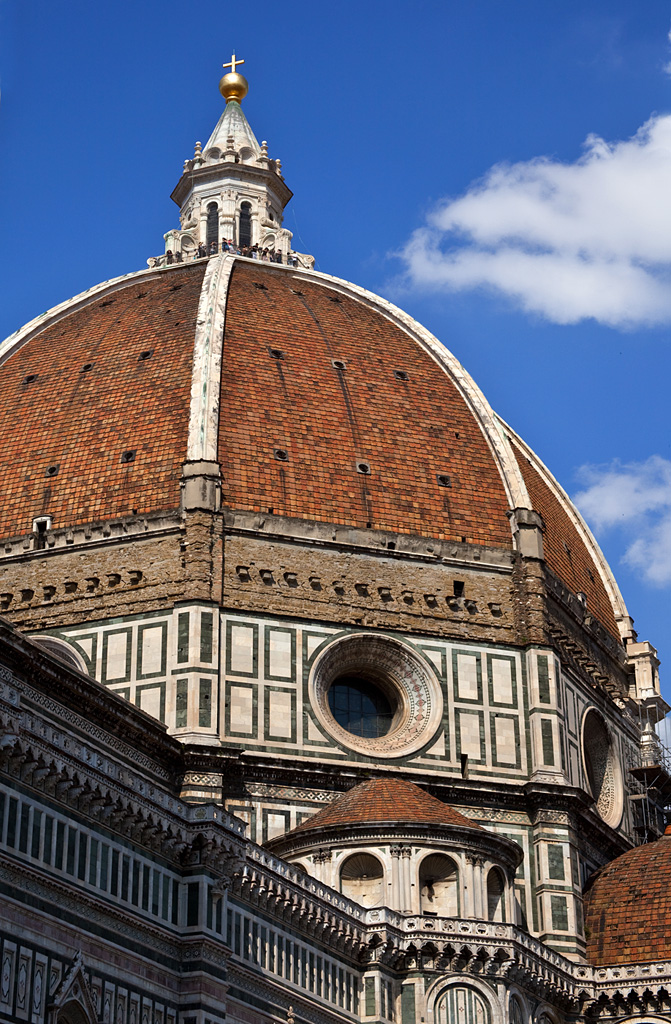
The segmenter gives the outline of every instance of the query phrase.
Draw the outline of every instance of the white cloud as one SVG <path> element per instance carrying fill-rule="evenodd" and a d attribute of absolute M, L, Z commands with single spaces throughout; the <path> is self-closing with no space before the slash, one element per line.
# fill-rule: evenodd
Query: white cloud
<path fill-rule="evenodd" d="M 614 328 L 671 323 L 671 114 L 652 117 L 631 139 L 610 144 L 595 135 L 586 140 L 584 154 L 575 163 L 564 163 L 543 157 L 511 165 L 496 165 L 461 197 L 446 199 L 433 210 L 424 226 L 414 233 L 400 254 L 408 284 L 438 290 L 488 289 L 506 295 L 524 310 L 564 325 L 591 318 Z"/>
<path fill-rule="evenodd" d="M 574 496 L 574 500 L 586 518 L 597 532 L 618 529 L 623 536 L 627 546 L 623 561 L 633 569 L 640 571 L 647 582 L 657 586 L 671 585 L 671 461 L 658 456 L 653 456 L 642 462 L 621 464 L 618 460 L 607 466 L 583 466 L 578 475 L 586 487 Z"/>

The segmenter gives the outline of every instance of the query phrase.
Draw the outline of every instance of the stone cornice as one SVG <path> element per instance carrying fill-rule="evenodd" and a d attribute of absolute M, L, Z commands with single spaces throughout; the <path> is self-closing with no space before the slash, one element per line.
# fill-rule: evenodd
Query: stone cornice
<path fill-rule="evenodd" d="M 207 164 L 184 172 L 171 194 L 171 199 L 181 208 L 184 204 L 190 192 L 199 186 L 220 183 L 224 189 L 229 181 L 250 180 L 257 184 L 265 185 L 278 197 L 283 209 L 294 195 L 291 190 L 275 171 L 251 164 L 220 161 L 212 164 Z"/>
<path fill-rule="evenodd" d="M 287 834 L 270 841 L 267 846 L 282 856 L 297 855 L 302 852 L 327 846 L 336 848 L 374 842 L 380 845 L 401 840 L 435 846 L 438 850 L 447 844 L 451 850 L 462 849 L 483 857 L 490 856 L 497 861 L 502 861 L 513 873 L 525 855 L 518 845 L 504 837 L 475 826 L 471 829 L 460 825 L 419 823 L 415 825 L 401 821 L 397 823 L 372 822 L 368 824 L 334 825 Z"/>
<path fill-rule="evenodd" d="M 122 516 L 117 519 L 94 522 L 84 525 L 51 530 L 46 534 L 46 546 L 41 549 L 33 549 L 34 536 L 32 532 L 4 540 L 0 554 L 0 562 L 44 560 L 66 551 L 70 552 L 85 548 L 87 552 L 117 544 L 121 541 L 131 542 L 141 540 L 154 539 L 179 533 L 184 529 L 182 513 L 177 509 L 173 512 L 164 512 L 138 516 Z"/>

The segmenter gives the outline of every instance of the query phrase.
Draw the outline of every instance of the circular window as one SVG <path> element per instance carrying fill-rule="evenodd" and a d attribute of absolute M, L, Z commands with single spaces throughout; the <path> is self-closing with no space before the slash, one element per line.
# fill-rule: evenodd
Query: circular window
<path fill-rule="evenodd" d="M 604 721 L 598 713 L 592 709 L 586 714 L 583 725 L 583 761 L 589 789 L 596 805 L 597 812 L 608 825 L 617 826 L 621 819 L 623 802 L 621 773 L 618 760 Z"/>
<path fill-rule="evenodd" d="M 342 746 L 379 758 L 399 756 L 419 749 L 431 740 L 439 727 L 442 716 L 442 694 L 439 684 L 419 655 L 401 641 L 372 634 L 358 633 L 332 641 L 316 659 L 310 674 L 310 693 L 315 712 L 321 724 Z"/>
<path fill-rule="evenodd" d="M 387 694 L 383 685 L 376 681 L 355 675 L 345 675 L 334 680 L 328 691 L 328 703 L 332 714 L 337 723 L 348 732 L 361 737 L 376 738 L 386 735 L 391 729 L 395 712 L 398 708 L 399 703 L 391 693 Z"/>

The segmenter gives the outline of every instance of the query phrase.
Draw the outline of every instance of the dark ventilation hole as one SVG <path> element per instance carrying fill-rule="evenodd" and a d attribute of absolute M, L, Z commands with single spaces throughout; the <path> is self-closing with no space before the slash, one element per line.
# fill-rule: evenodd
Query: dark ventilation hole
<path fill-rule="evenodd" d="M 303 296 L 304 293 L 301 291 L 297 289 L 291 289 L 289 290 L 293 292 L 292 293 L 298 296 Z"/>
<path fill-rule="evenodd" d="M 93 363 L 85 363 L 81 368 L 80 372 L 85 373 L 90 372 L 92 369 L 94 365 Z"/>
<path fill-rule="evenodd" d="M 453 585 L 453 593 L 455 597 L 460 598 L 464 596 L 465 586 L 465 582 L 458 580 L 454 580 Z"/>
<path fill-rule="evenodd" d="M 346 370 L 346 364 L 343 360 L 331 359 L 332 366 L 338 370 L 342 371 Z"/>
<path fill-rule="evenodd" d="M 255 282 L 257 281 L 253 282 L 255 288 L 259 290 L 267 290 L 267 288 L 265 284 L 261 282 Z"/>
<path fill-rule="evenodd" d="M 449 475 L 445 474 L 437 474 L 437 481 L 439 486 L 448 488 L 451 487 L 451 479 Z"/>
<path fill-rule="evenodd" d="M 182 288 L 182 284 L 173 284 L 175 285 L 171 286 L 170 291 L 174 292 Z"/>
<path fill-rule="evenodd" d="M 458 439 L 460 438 L 460 434 L 459 432 L 455 432 L 455 438 Z"/>
<path fill-rule="evenodd" d="M 357 463 L 357 472 L 364 475 L 370 475 L 371 471 L 370 464 L 362 461 Z"/>
<path fill-rule="evenodd" d="M 109 306 L 113 304 L 115 300 L 114 298 L 111 298 L 101 302 L 101 307 L 105 307 Z"/>
<path fill-rule="evenodd" d="M 121 454 L 120 461 L 122 463 L 130 463 L 135 461 L 136 454 L 135 450 L 126 450 Z"/>
<path fill-rule="evenodd" d="M 284 359 L 284 352 L 280 349 L 269 347 L 268 350 L 270 355 L 275 359 L 280 360 Z"/>
<path fill-rule="evenodd" d="M 23 384 L 30 384 L 34 382 L 38 379 L 38 374 L 28 374 L 23 380 Z"/>
<path fill-rule="evenodd" d="M 337 296 L 329 296 L 330 300 L 334 303 L 339 303 L 341 302 L 341 298 Z"/>
<path fill-rule="evenodd" d="M 409 376 L 407 372 L 402 370 L 395 370 L 394 375 L 395 379 L 402 381 L 409 381 Z"/>
<path fill-rule="evenodd" d="M 138 357 L 138 361 L 144 361 L 150 358 L 153 354 L 153 350 L 145 350 L 140 353 Z"/>
<path fill-rule="evenodd" d="M 397 544 L 393 541 L 388 541 L 387 544 L 387 549 L 390 550 L 395 550 Z"/>
<path fill-rule="evenodd" d="M 136 296 L 137 299 L 141 299 L 147 296 L 147 292 L 138 292 Z"/>
<path fill-rule="evenodd" d="M 59 469 L 59 464 L 52 464 L 47 467 L 45 474 L 48 477 L 54 477 L 58 475 Z"/>
<path fill-rule="evenodd" d="M 288 461 L 289 456 L 287 451 L 283 449 L 279 448 L 274 448 L 274 458 L 279 461 L 283 462 Z"/>

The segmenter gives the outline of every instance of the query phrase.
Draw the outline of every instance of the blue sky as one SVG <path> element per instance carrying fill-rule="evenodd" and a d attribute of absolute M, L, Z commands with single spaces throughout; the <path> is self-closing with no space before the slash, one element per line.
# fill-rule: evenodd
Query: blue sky
<path fill-rule="evenodd" d="M 671 588 L 671 436 L 667 423 L 671 311 L 671 6 L 668 2 L 464 0 L 319 4 L 304 2 L 237 5 L 209 0 L 93 3 L 88 0 L 0 0 L 4 237 L 1 337 L 52 305 L 104 279 L 144 267 L 178 217 L 169 196 L 197 139 L 206 141 L 222 109 L 216 82 L 235 47 L 251 86 L 244 108 L 258 138 L 267 140 L 295 194 L 284 222 L 295 234 L 295 247 L 316 254 L 318 267 L 394 299 L 433 331 L 464 363 L 497 411 L 522 434 L 586 511 L 618 579 L 639 633 L 671 664 L 668 624 Z M 671 701 L 671 668 L 665 682 L 662 687 Z"/>

